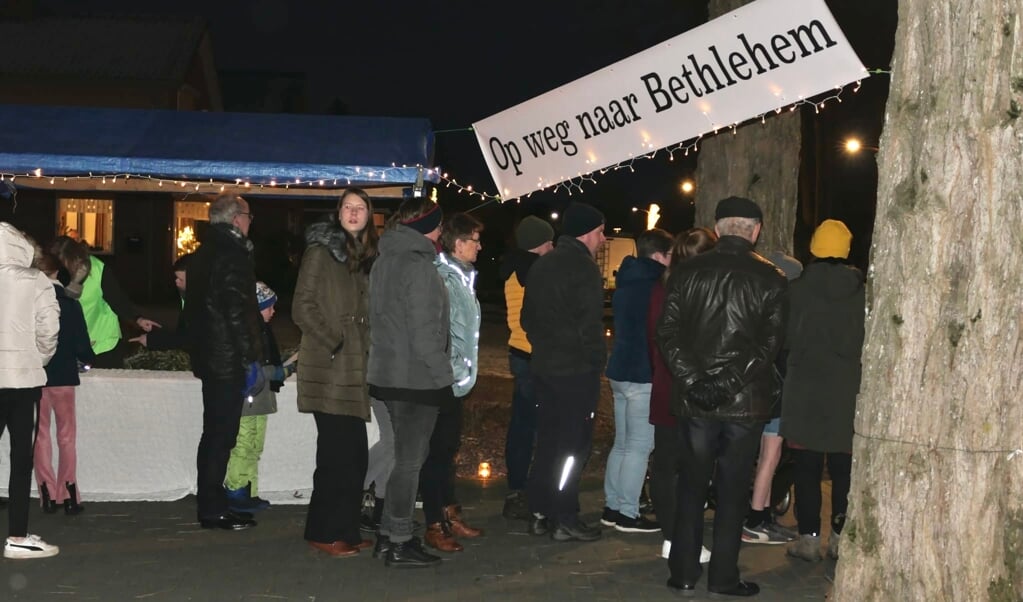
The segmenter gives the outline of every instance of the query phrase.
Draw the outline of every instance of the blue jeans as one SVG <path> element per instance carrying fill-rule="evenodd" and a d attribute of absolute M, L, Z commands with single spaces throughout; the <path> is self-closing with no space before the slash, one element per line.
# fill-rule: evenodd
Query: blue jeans
<path fill-rule="evenodd" d="M 392 542 L 401 543 L 410 540 L 413 534 L 413 516 L 419 480 L 419 473 L 428 455 L 430 439 L 438 416 L 438 407 L 411 402 L 392 400 L 385 400 L 390 415 L 394 438 L 394 450 L 395 462 L 387 484 L 380 534 L 389 537 Z"/>
<path fill-rule="evenodd" d="M 512 353 L 509 357 L 509 366 L 514 379 L 511 413 L 506 440 L 505 457 L 508 487 L 512 491 L 522 490 L 526 487 L 536 436 L 537 397 L 530 368 L 530 360 Z"/>
<path fill-rule="evenodd" d="M 607 460 L 604 486 L 607 507 L 631 518 L 639 516 L 639 499 L 646 473 L 650 454 L 654 446 L 654 426 L 649 423 L 649 408 L 652 383 L 633 383 L 610 380 L 614 401 L 615 431 L 614 443 Z"/>

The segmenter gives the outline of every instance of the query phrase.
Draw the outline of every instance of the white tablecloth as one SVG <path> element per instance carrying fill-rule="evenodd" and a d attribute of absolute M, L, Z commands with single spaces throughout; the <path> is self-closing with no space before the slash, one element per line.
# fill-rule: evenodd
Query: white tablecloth
<path fill-rule="evenodd" d="M 201 382 L 186 372 L 96 369 L 82 376 L 82 384 L 77 389 L 77 421 L 78 483 L 83 499 L 95 501 L 174 500 L 196 492 L 196 452 L 202 428 Z M 316 428 L 312 415 L 298 413 L 296 403 L 296 382 L 292 376 L 277 395 L 278 412 L 269 416 L 265 445 L 259 468 L 259 496 L 276 503 L 307 503 L 311 491 L 315 459 Z M 0 495 L 6 496 L 10 469 L 9 434 L 0 438 Z M 370 446 L 380 437 L 375 422 L 367 424 Z"/>

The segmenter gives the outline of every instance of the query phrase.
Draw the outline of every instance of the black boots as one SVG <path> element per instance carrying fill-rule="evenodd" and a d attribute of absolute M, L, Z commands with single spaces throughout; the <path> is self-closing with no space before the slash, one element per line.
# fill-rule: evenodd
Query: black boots
<path fill-rule="evenodd" d="M 397 568 L 415 568 L 432 566 L 440 563 L 442 558 L 432 555 L 424 550 L 421 542 L 416 536 L 406 542 L 390 542 L 390 546 L 385 559 L 385 566 Z"/>
<path fill-rule="evenodd" d="M 69 496 L 63 502 L 65 514 L 71 516 L 77 515 L 84 511 L 84 506 L 78 503 L 77 487 L 75 483 L 68 481 L 65 485 Z M 52 497 L 46 484 L 42 483 L 39 488 L 43 511 L 49 514 L 57 513 L 57 503 Z"/>
<path fill-rule="evenodd" d="M 389 552 L 391 544 L 389 538 L 378 533 L 377 531 L 375 545 L 372 554 L 372 558 L 384 558 L 385 560 Z"/>
<path fill-rule="evenodd" d="M 85 507 L 78 503 L 77 487 L 75 483 L 67 482 L 65 485 L 69 495 L 64 502 L 64 511 L 66 515 L 77 515 L 84 511 Z M 56 511 L 55 504 L 54 505 L 54 512 Z"/>
<path fill-rule="evenodd" d="M 41 498 L 42 508 L 45 513 L 52 514 L 57 512 L 57 505 L 55 500 L 53 500 L 49 492 L 46 483 L 41 483 L 39 489 Z"/>

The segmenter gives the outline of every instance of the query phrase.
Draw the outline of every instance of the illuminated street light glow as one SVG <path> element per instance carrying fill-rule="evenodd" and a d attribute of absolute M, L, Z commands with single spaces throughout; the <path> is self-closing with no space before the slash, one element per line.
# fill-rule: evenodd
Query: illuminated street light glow
<path fill-rule="evenodd" d="M 642 211 L 647 214 L 646 225 L 646 229 L 649 230 L 654 229 L 660 218 L 660 209 L 659 204 L 653 203 L 649 205 L 649 210 L 645 210 L 634 206 L 631 208 L 633 213 Z"/>
<path fill-rule="evenodd" d="M 850 154 L 856 154 L 863 150 L 870 150 L 876 152 L 880 149 L 876 147 L 870 146 L 865 146 L 858 138 L 848 138 L 843 142 L 843 147 L 846 152 Z"/>
<path fill-rule="evenodd" d="M 682 181 L 681 186 L 681 191 L 685 194 L 689 194 L 693 191 L 695 187 L 694 183 L 691 180 L 687 179 Z"/>

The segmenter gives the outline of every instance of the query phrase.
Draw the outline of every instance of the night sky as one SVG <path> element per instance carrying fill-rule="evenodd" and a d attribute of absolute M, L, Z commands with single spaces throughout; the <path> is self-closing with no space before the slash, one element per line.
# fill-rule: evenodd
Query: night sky
<path fill-rule="evenodd" d="M 324 113 L 339 99 L 353 115 L 429 117 L 436 131 L 467 129 L 472 123 L 657 44 L 706 21 L 706 0 L 531 0 L 501 4 L 486 2 L 329 2 L 322 0 L 188 0 L 139 2 L 124 0 L 36 0 L 36 13 L 62 15 L 158 15 L 206 17 L 214 46 L 214 59 L 221 70 L 257 70 L 306 73 L 307 112 Z M 628 231 L 641 228 L 644 216 L 629 209 L 656 201 L 665 208 L 662 226 L 674 231 L 688 225 L 690 210 L 678 184 L 694 170 L 694 160 L 669 161 L 663 152 L 656 159 L 637 162 L 633 168 L 603 175 L 579 194 L 536 192 L 516 207 L 491 205 L 477 210 L 484 221 L 502 225 L 525 213 L 546 213 L 573 200 L 586 200 L 604 209 L 610 223 Z M 887 68 L 895 10 L 892 0 L 834 1 L 828 3 L 865 65 Z M 436 163 L 461 183 L 491 193 L 496 191 L 472 132 L 449 132 L 436 135 Z M 821 121 L 821 127 L 839 137 L 845 124 L 876 142 L 888 82 L 867 81 L 860 99 L 849 99 L 835 116 Z M 861 163 L 850 165 L 851 175 L 834 174 L 836 195 L 826 202 L 840 214 L 843 194 L 864 195 L 856 189 L 876 175 L 876 168 Z M 442 189 L 441 199 L 446 208 L 465 210 L 480 204 L 480 200 Z M 851 219 L 872 220 L 873 197 L 869 213 Z M 846 177 L 853 178 L 848 186 L 839 183 Z"/>

